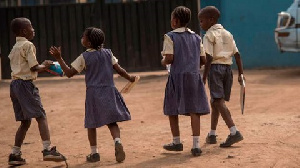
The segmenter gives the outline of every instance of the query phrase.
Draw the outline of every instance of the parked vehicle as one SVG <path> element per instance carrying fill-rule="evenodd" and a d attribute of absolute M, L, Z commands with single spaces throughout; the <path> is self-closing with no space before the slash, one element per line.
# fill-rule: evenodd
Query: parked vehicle
<path fill-rule="evenodd" d="M 300 52 L 300 0 L 294 0 L 294 1 L 291 6 L 286 10 L 288 11 L 283 11 L 279 13 L 278 14 L 277 28 L 275 30 L 275 40 L 277 44 L 278 48 L 281 52 L 286 52 L 284 51 L 291 52 Z"/>

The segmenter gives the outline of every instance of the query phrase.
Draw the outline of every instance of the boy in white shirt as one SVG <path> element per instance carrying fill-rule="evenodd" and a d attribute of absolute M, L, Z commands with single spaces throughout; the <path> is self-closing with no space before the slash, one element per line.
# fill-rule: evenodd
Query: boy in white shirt
<path fill-rule="evenodd" d="M 234 56 L 238 67 L 238 72 L 239 74 L 238 81 L 242 82 L 243 67 L 241 58 L 232 35 L 229 31 L 225 30 L 221 24 L 218 24 L 218 20 L 220 16 L 220 11 L 216 7 L 212 6 L 207 6 L 200 11 L 198 15 L 199 19 L 201 28 L 206 31 L 206 33 L 203 39 L 204 51 L 205 49 L 207 60 L 205 67 L 203 77 L 203 81 L 205 84 L 208 77 L 208 85 L 210 90 L 211 100 L 211 106 L 212 110 L 211 117 L 211 130 L 208 135 L 206 139 L 206 143 L 211 144 L 216 144 L 216 128 L 218 123 L 218 119 L 220 114 L 230 130 L 230 134 L 226 140 L 226 141 L 220 144 L 220 147 L 229 147 L 233 144 L 243 140 L 243 136 L 241 134 L 237 129 L 233 121 L 229 109 L 225 106 L 225 101 L 229 101 L 230 97 L 233 77 L 231 67 L 232 63 L 232 56 Z"/>
<path fill-rule="evenodd" d="M 40 64 L 38 62 L 36 58 L 36 49 L 33 43 L 28 40 L 33 40 L 35 33 L 33 28 L 29 19 L 25 18 L 16 18 L 11 21 L 11 29 L 16 37 L 16 42 L 9 55 L 11 69 L 12 71 L 11 75 L 12 79 L 10 86 L 10 95 L 14 110 L 16 121 L 20 121 L 21 123 L 16 133 L 14 146 L 13 146 L 11 154 L 9 156 L 8 164 L 15 166 L 26 164 L 26 160 L 21 157 L 21 147 L 31 123 L 32 118 L 35 118 L 37 122 L 43 146 L 43 161 L 54 161 L 58 162 L 67 160 L 64 156 L 57 151 L 55 146 L 51 147 L 50 134 L 46 114 L 41 102 L 38 88 L 34 85 L 33 80 L 37 80 L 38 72 L 44 72 L 52 63 L 52 61 L 47 60 Z"/>

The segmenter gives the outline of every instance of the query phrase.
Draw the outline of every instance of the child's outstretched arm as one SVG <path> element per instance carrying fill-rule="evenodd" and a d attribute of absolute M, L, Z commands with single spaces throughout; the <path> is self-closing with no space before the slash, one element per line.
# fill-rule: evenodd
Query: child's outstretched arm
<path fill-rule="evenodd" d="M 238 81 L 241 83 L 242 82 L 241 75 L 242 73 L 243 75 L 243 66 L 241 57 L 239 53 L 240 52 L 236 52 L 234 55 L 238 69 L 238 73 L 239 73 L 238 77 Z M 245 81 L 245 76 L 244 79 Z"/>
<path fill-rule="evenodd" d="M 135 80 L 135 76 L 131 75 L 128 74 L 126 70 L 121 67 L 118 63 L 117 63 L 113 65 L 114 70 L 121 76 L 131 82 L 134 82 Z"/>
<path fill-rule="evenodd" d="M 161 63 L 164 67 L 165 66 L 169 64 L 172 64 L 173 62 L 173 54 L 165 54 L 162 60 L 161 59 Z"/>
<path fill-rule="evenodd" d="M 73 68 L 69 68 L 66 64 L 62 57 L 61 56 L 61 48 L 59 47 L 52 46 L 49 51 L 50 54 L 57 60 L 61 67 L 64 72 L 68 78 L 69 78 L 75 75 L 76 74 L 78 74 L 77 70 L 72 67 Z"/>
<path fill-rule="evenodd" d="M 209 70 L 210 70 L 211 64 L 213 60 L 213 57 L 210 55 L 206 53 L 206 60 L 203 76 L 203 83 L 206 84 L 206 82 Z"/>
<path fill-rule="evenodd" d="M 48 60 L 46 60 L 41 64 L 40 65 L 38 64 L 30 68 L 31 71 L 42 72 L 43 72 L 50 67 L 53 62 L 54 61 Z"/>

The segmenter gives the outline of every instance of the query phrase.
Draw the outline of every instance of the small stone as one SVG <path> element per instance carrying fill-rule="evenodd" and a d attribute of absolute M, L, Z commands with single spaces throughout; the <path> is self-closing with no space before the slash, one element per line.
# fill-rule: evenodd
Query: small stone
<path fill-rule="evenodd" d="M 228 155 L 227 159 L 228 157 L 228 159 L 233 158 L 235 157 L 231 155 Z"/>

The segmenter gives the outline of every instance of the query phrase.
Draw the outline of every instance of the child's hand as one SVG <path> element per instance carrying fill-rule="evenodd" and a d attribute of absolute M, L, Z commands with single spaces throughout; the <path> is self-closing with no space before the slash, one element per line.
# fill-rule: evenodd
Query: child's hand
<path fill-rule="evenodd" d="M 54 62 L 50 60 L 45 60 L 42 64 L 42 65 L 46 66 L 44 67 L 48 69 L 53 63 Z"/>
<path fill-rule="evenodd" d="M 241 75 L 238 76 L 238 81 L 240 84 L 241 85 L 242 85 L 242 81 L 243 83 Z M 245 77 L 243 75 L 243 80 L 246 81 Z"/>
<path fill-rule="evenodd" d="M 136 76 L 132 75 L 130 75 L 130 80 L 128 81 L 133 82 L 134 82 L 136 78 Z"/>
<path fill-rule="evenodd" d="M 61 47 L 59 47 L 51 46 L 49 52 L 56 60 L 63 58 L 61 56 Z"/>

